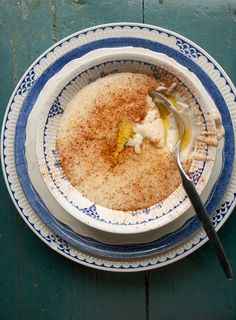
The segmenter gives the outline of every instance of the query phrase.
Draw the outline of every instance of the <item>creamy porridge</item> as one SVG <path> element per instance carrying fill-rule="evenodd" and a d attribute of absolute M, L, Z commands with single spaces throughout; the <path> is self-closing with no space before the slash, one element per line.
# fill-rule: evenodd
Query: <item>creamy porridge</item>
<path fill-rule="evenodd" d="M 149 91 L 155 89 L 165 92 L 182 113 L 187 125 L 186 135 L 182 146 L 181 159 L 187 171 L 194 156 L 200 160 L 202 154 L 194 154 L 193 149 L 196 138 L 211 144 L 217 144 L 217 132 L 208 133 L 198 132 L 198 125 L 194 110 L 190 110 L 189 106 L 178 95 L 175 83 L 169 78 L 158 80 L 149 75 L 134 73 L 117 73 L 97 80 L 80 90 L 69 103 L 61 119 L 60 125 L 57 136 L 57 147 L 61 164 L 65 174 L 75 188 L 83 195 L 96 203 L 109 208 L 120 210 L 134 210 L 148 207 L 162 200 L 171 194 L 179 185 L 181 181 L 175 162 L 170 152 L 178 136 L 178 130 L 173 116 L 165 112 L 163 108 L 156 106 L 149 95 Z"/>

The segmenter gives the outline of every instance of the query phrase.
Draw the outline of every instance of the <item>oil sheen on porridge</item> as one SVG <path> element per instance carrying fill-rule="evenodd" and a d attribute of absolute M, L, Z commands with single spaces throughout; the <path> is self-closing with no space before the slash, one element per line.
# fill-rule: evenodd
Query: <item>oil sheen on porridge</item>
<path fill-rule="evenodd" d="M 171 194 L 179 185 L 181 181 L 174 159 L 166 145 L 171 138 L 176 127 L 173 121 L 173 129 L 171 134 L 166 135 L 165 121 L 169 116 L 158 110 L 148 95 L 149 91 L 163 86 L 167 88 L 173 85 L 168 77 L 161 82 L 150 75 L 133 73 L 117 73 L 97 80 L 80 90 L 73 98 L 68 105 L 62 116 L 57 136 L 57 147 L 63 171 L 74 187 L 87 198 L 102 206 L 118 210 L 135 210 L 147 207 L 159 202 Z M 189 168 L 190 160 L 185 158 L 186 168 Z"/>

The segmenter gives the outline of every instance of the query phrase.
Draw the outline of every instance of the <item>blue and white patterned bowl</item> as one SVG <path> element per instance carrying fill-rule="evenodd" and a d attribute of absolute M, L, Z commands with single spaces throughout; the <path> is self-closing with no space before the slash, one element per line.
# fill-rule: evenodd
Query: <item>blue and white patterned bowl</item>
<path fill-rule="evenodd" d="M 163 54 L 159 54 L 142 48 L 123 47 L 118 49 L 111 49 L 95 50 L 92 54 L 88 54 L 81 58 L 73 60 L 66 64 L 60 72 L 49 80 L 42 90 L 33 108 L 37 114 L 38 126 L 36 138 L 36 148 L 38 163 L 43 178 L 49 190 L 61 206 L 69 213 L 82 222 L 90 226 L 103 231 L 122 234 L 141 233 L 159 228 L 178 219 L 191 205 L 181 185 L 167 198 L 151 207 L 130 212 L 118 211 L 103 207 L 89 200 L 73 187 L 62 171 L 56 147 L 56 136 L 61 117 L 70 100 L 80 89 L 96 79 L 115 72 L 137 72 L 153 74 L 158 77 L 167 72 L 180 86 L 180 92 L 188 101 L 191 107 L 198 110 L 202 125 L 202 131 L 215 126 L 211 111 L 216 107 L 199 80 L 194 74 L 171 58 Z M 216 147 L 196 142 L 195 150 L 206 156 L 210 156 L 214 161 L 193 161 L 190 170 L 191 177 L 196 186 L 197 190 L 201 193 L 204 189 L 208 181 L 213 168 L 216 151 Z"/>

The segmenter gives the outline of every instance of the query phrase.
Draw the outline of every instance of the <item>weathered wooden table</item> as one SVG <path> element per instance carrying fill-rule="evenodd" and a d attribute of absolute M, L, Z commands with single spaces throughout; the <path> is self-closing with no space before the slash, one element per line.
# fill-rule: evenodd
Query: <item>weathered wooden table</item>
<path fill-rule="evenodd" d="M 236 280 L 227 283 L 213 252 L 208 244 L 183 260 L 164 268 L 145 273 L 127 274 L 107 273 L 86 268 L 68 260 L 51 250 L 37 238 L 21 219 L 11 201 L 1 175 L 0 230 L 0 320 L 29 319 L 130 319 L 192 319 L 221 320 L 236 319 Z M 29 65 L 46 49 L 60 39 L 83 28 L 102 23 L 120 21 L 144 22 L 168 28 L 190 38 L 209 52 L 223 67 L 235 83 L 236 81 L 236 0 L 230 0 L 158 0 L 18 0 L 0 0 L 0 84 L 1 118 L 2 118 L 11 93 L 19 78 Z M 236 211 L 226 223 L 219 233 L 236 273 Z"/>

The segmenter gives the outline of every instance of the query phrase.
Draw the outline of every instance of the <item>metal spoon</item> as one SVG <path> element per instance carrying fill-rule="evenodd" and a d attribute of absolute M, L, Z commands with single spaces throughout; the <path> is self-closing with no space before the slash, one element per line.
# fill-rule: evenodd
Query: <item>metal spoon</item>
<path fill-rule="evenodd" d="M 172 154 L 176 161 L 177 166 L 181 176 L 183 186 L 196 213 L 208 237 L 210 242 L 213 246 L 217 255 L 217 256 L 226 276 L 231 281 L 233 277 L 233 271 L 229 261 L 227 257 L 222 244 L 216 232 L 214 227 L 211 222 L 210 218 L 198 193 L 194 185 L 189 177 L 185 172 L 182 166 L 180 159 L 180 148 L 181 142 L 184 137 L 185 132 L 185 128 L 183 120 L 180 114 L 172 103 L 168 99 L 165 95 L 155 91 L 148 92 L 155 103 L 161 103 L 169 112 L 173 113 L 177 123 L 179 131 L 179 138 L 176 144 L 173 149 Z"/>

